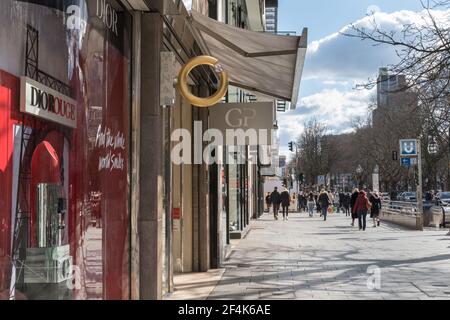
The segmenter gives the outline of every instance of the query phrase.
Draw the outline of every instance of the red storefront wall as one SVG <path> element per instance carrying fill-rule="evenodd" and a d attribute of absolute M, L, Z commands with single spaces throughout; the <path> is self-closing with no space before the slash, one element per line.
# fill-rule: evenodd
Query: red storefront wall
<path fill-rule="evenodd" d="M 95 155 L 88 155 L 85 149 L 88 142 L 85 108 L 78 105 L 78 127 L 68 138 L 67 130 L 53 131 L 44 139 L 53 147 L 61 160 L 63 156 L 64 131 L 70 142 L 69 163 L 69 202 L 68 207 L 69 241 L 75 265 L 83 267 L 82 257 L 78 256 L 85 240 L 87 220 L 85 216 L 86 204 L 90 192 L 94 189 L 101 191 L 100 210 L 103 222 L 101 259 L 102 263 L 102 295 L 92 298 L 117 299 L 128 299 L 129 259 L 128 236 L 129 221 L 128 202 L 129 193 L 128 172 L 128 146 L 124 153 L 125 162 L 123 170 L 110 172 L 104 170 L 99 172 L 95 163 L 91 159 L 103 154 L 98 150 Z M 8 289 L 11 249 L 11 232 L 14 227 L 11 222 L 13 192 L 12 188 L 13 170 L 14 135 L 13 130 L 14 125 L 22 123 L 23 115 L 19 111 L 20 89 L 20 79 L 0 70 L 0 261 L 0 290 Z M 124 132 L 128 144 L 128 108 L 127 94 L 123 82 L 125 75 L 123 56 L 116 56 L 116 61 L 111 61 L 115 66 L 114 78 L 108 91 L 110 101 L 102 125 L 114 132 Z M 43 165 L 36 158 L 31 171 L 36 173 L 32 179 L 32 187 L 41 182 L 57 182 L 58 161 Z M 45 121 L 34 119 L 26 126 L 35 125 L 42 128 L 49 124 Z M 52 160 L 43 152 L 40 161 Z M 82 94 L 78 92 L 78 101 L 84 101 Z M 91 176 L 97 174 L 96 182 L 92 183 Z M 34 208 L 31 214 L 35 221 Z M 34 221 L 30 228 L 34 231 Z M 31 195 L 31 204 L 35 200 Z M 36 232 L 32 231 L 33 239 Z M 27 115 L 24 119 L 30 119 Z M 74 291 L 74 297 L 78 296 Z"/>

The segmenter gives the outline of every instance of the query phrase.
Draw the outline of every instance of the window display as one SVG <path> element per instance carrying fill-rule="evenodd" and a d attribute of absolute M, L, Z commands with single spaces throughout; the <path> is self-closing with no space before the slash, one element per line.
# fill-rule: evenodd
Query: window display
<path fill-rule="evenodd" d="M 6 0 L 0 2 L 0 19 L 6 28 L 0 29 L 0 149 L 5 150 L 0 157 L 0 299 L 128 299 L 130 270 L 129 225 L 130 170 L 129 166 L 131 29 L 131 16 L 117 1 L 103 0 L 18 1 Z"/>

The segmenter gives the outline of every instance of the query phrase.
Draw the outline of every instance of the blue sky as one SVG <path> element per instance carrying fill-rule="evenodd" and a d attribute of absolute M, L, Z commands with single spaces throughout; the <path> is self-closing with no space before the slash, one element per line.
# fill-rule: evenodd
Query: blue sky
<path fill-rule="evenodd" d="M 339 32 L 345 30 L 351 24 L 368 28 L 373 20 L 384 30 L 400 32 L 403 25 L 411 23 L 421 23 L 426 15 L 419 0 L 279 0 L 279 31 L 295 31 L 300 35 L 304 26 L 309 28 L 308 49 L 300 91 L 300 98 L 297 110 L 279 115 L 279 133 L 281 154 L 290 155 L 287 146 L 289 142 L 295 140 L 302 132 L 304 123 L 310 119 L 315 118 L 327 124 L 331 133 L 340 133 L 352 131 L 351 123 L 354 118 L 367 116 L 368 105 L 374 98 L 375 91 L 355 90 L 355 85 L 367 82 L 369 78 L 376 77 L 379 67 L 396 63 L 398 58 L 392 48 L 387 46 L 374 46 L 372 42 L 342 36 Z M 449 10 L 445 14 L 450 15 Z"/>
<path fill-rule="evenodd" d="M 369 6 L 376 6 L 384 12 L 390 13 L 402 10 L 412 10 L 416 11 L 421 10 L 422 6 L 419 0 L 335 0 L 279 0 L 280 12 L 279 31 L 297 31 L 299 34 L 304 26 L 309 28 L 309 41 L 318 40 L 363 17 L 367 13 Z"/>

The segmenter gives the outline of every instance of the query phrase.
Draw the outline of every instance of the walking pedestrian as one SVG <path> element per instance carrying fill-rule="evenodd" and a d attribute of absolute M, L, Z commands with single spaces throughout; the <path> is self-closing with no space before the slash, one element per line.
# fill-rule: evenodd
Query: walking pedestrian
<path fill-rule="evenodd" d="M 355 210 L 355 206 L 359 193 L 359 189 L 355 188 L 352 193 L 350 202 L 352 222 L 351 226 L 354 227 L 355 223 L 355 220 L 358 218 L 357 213 Z"/>
<path fill-rule="evenodd" d="M 315 200 L 316 204 L 316 210 L 319 215 L 320 213 L 320 216 L 322 216 L 321 213 L 321 209 L 320 204 L 318 200 L 319 196 L 317 193 L 317 191 L 314 195 Z"/>
<path fill-rule="evenodd" d="M 372 206 L 371 209 L 371 217 L 373 220 L 374 228 L 381 226 L 380 225 L 380 221 L 379 217 L 382 206 L 381 200 L 380 196 L 378 192 L 373 192 L 371 198 L 370 196 L 369 200 Z"/>
<path fill-rule="evenodd" d="M 275 187 L 273 192 L 271 193 L 270 198 L 273 208 L 274 219 L 277 220 L 278 220 L 278 216 L 280 204 L 281 202 L 281 197 L 277 187 Z"/>
<path fill-rule="evenodd" d="M 305 196 L 303 192 L 299 194 L 299 205 L 298 212 L 303 212 L 304 210 L 304 208 Z"/>
<path fill-rule="evenodd" d="M 352 196 L 348 193 L 347 193 L 344 195 L 343 202 L 344 211 L 346 215 L 346 217 L 350 216 L 351 197 Z"/>
<path fill-rule="evenodd" d="M 344 211 L 344 207 L 345 195 L 343 192 L 340 192 L 339 195 L 339 201 L 338 214 L 341 210 Z"/>
<path fill-rule="evenodd" d="M 271 196 L 270 192 L 268 192 L 265 199 L 266 204 L 267 208 L 267 212 L 269 212 L 270 214 L 271 203 L 272 205 Z"/>
<path fill-rule="evenodd" d="M 358 197 L 356 201 L 355 208 L 354 210 L 356 211 L 358 217 L 359 229 L 364 231 L 366 230 L 367 216 L 368 212 L 371 208 L 371 205 L 369 201 L 365 192 L 365 191 L 361 190 L 358 195 Z"/>
<path fill-rule="evenodd" d="M 320 195 L 319 196 L 318 201 L 320 204 L 321 209 L 321 213 L 324 219 L 324 221 L 327 221 L 328 208 L 331 204 L 331 202 L 330 198 L 328 194 L 325 190 L 322 190 Z"/>
<path fill-rule="evenodd" d="M 283 218 L 284 221 L 287 221 L 289 217 L 289 208 L 291 200 L 289 192 L 285 187 L 284 191 L 280 194 L 282 208 Z"/>
<path fill-rule="evenodd" d="M 307 199 L 307 203 L 309 215 L 311 217 L 315 216 L 314 215 L 314 210 L 316 206 L 316 203 L 314 195 L 311 191 Z"/>

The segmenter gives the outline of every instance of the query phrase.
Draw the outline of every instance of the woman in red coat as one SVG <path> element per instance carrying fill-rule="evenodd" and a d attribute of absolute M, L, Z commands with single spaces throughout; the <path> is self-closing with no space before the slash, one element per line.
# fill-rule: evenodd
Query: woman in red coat
<path fill-rule="evenodd" d="M 366 231 L 367 217 L 368 212 L 371 207 L 371 205 L 369 201 L 365 192 L 364 191 L 360 191 L 357 199 L 355 204 L 354 211 L 357 213 L 359 226 L 359 230 L 361 230 Z"/>

